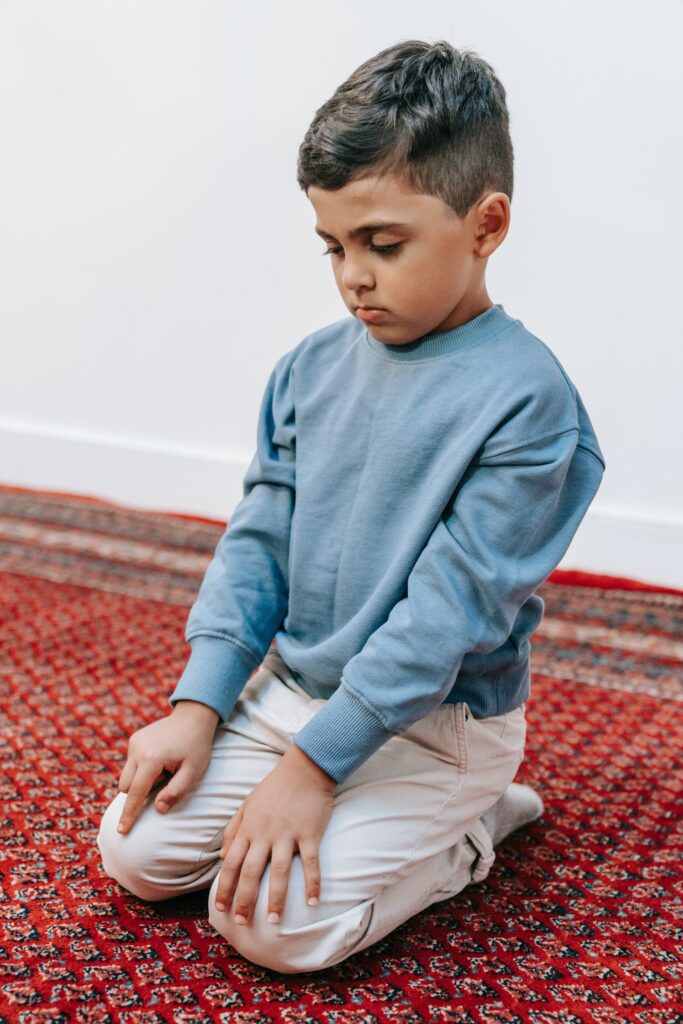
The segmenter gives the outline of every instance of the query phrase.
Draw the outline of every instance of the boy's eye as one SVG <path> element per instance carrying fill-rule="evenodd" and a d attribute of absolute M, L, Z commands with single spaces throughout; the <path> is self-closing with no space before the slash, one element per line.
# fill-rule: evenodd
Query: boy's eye
<path fill-rule="evenodd" d="M 388 245 L 378 246 L 371 244 L 369 247 L 370 251 L 379 253 L 388 254 L 397 250 L 401 244 L 400 242 Z M 341 247 L 335 247 L 333 248 L 329 248 L 322 253 L 322 255 L 329 255 L 341 252 Z"/>

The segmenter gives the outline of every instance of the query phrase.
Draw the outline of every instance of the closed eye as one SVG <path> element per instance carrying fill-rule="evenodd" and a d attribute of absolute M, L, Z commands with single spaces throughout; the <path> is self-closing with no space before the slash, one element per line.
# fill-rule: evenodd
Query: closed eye
<path fill-rule="evenodd" d="M 369 247 L 370 251 L 386 255 L 395 252 L 402 243 L 398 242 L 390 245 L 381 246 L 377 246 L 372 243 Z M 332 247 L 334 248 L 329 248 L 322 253 L 322 255 L 328 255 L 337 254 L 342 251 L 340 247 Z"/>

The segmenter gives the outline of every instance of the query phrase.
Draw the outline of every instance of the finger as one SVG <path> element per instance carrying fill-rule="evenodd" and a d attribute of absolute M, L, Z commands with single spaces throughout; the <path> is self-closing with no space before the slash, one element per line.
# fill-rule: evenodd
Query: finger
<path fill-rule="evenodd" d="M 163 813 L 184 797 L 194 782 L 194 778 L 191 767 L 184 761 L 165 786 L 159 792 L 155 798 L 155 806 L 157 810 Z"/>
<path fill-rule="evenodd" d="M 238 810 L 226 825 L 224 829 L 221 848 L 219 856 L 223 858 L 227 855 L 230 845 L 239 828 L 243 815 L 244 804 L 242 804 Z"/>
<path fill-rule="evenodd" d="M 261 878 L 271 855 L 271 847 L 269 842 L 257 841 L 251 843 L 242 865 L 235 894 L 235 904 L 234 919 L 237 924 L 246 924 L 250 922 L 258 896 Z"/>
<path fill-rule="evenodd" d="M 128 792 L 131 783 L 134 777 L 136 768 L 136 762 L 129 756 L 120 775 L 118 784 L 120 792 Z"/>
<path fill-rule="evenodd" d="M 118 832 L 127 832 L 133 824 L 137 817 L 152 784 L 159 774 L 158 766 L 151 764 L 139 763 L 133 780 L 128 791 L 128 795 L 125 802 L 118 827 Z"/>
<path fill-rule="evenodd" d="M 159 773 L 153 783 L 150 791 L 167 783 L 173 775 L 173 772 L 165 768 L 163 768 Z"/>
<path fill-rule="evenodd" d="M 271 859 L 269 892 L 268 897 L 267 920 L 272 923 L 278 923 L 281 919 L 284 909 L 288 887 L 291 865 L 295 849 L 295 845 L 293 841 L 286 842 L 280 841 L 273 847 Z"/>
<path fill-rule="evenodd" d="M 131 757 L 129 757 L 121 773 L 118 784 L 120 792 L 128 792 L 137 768 L 137 762 Z M 165 781 L 165 775 L 166 769 L 162 769 L 158 774 L 151 787 L 152 790 L 156 785 Z"/>
<path fill-rule="evenodd" d="M 217 910 L 224 911 L 231 907 L 241 867 L 249 847 L 249 841 L 242 837 L 237 837 L 233 842 L 219 874 L 219 879 L 216 891 L 215 904 Z"/>
<path fill-rule="evenodd" d="M 302 861 L 305 879 L 305 888 L 307 903 L 312 906 L 318 904 L 320 899 L 320 877 L 319 844 L 311 839 L 299 840 L 299 851 Z"/>

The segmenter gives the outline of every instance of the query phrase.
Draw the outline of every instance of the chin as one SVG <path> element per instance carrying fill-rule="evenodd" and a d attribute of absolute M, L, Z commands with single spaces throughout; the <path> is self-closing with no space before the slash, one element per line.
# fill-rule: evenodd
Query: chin
<path fill-rule="evenodd" d="M 390 325 L 372 324 L 365 324 L 368 332 L 372 337 L 387 344 L 397 345 L 408 344 L 415 340 L 417 336 L 413 337 L 391 336 L 391 329 Z"/>

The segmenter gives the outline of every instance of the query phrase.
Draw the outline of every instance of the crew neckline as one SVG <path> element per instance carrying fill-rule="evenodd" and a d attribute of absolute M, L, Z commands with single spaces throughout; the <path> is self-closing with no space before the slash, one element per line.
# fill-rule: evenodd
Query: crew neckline
<path fill-rule="evenodd" d="M 365 338 L 367 345 L 384 358 L 400 362 L 407 362 L 434 358 L 472 347 L 490 338 L 517 321 L 508 314 L 501 303 L 496 303 L 468 322 L 445 331 L 430 334 L 404 344 L 388 344 L 375 339 L 365 327 Z"/>

